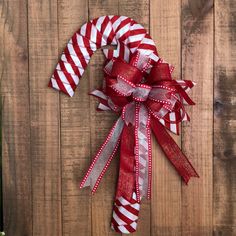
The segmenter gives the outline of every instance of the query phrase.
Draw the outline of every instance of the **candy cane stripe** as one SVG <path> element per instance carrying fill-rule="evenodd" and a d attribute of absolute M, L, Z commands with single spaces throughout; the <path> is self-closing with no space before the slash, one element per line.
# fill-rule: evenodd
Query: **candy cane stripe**
<path fill-rule="evenodd" d="M 135 50 L 144 49 L 153 50 L 154 43 L 147 34 L 145 29 L 139 24 L 130 18 L 122 16 L 104 16 L 93 20 L 83 25 L 73 36 L 69 42 L 61 58 L 60 65 L 61 70 L 63 70 L 64 74 L 59 74 L 56 81 L 50 81 L 50 86 L 63 92 L 68 95 L 73 96 L 74 92 L 70 92 L 75 90 L 75 85 L 77 85 L 85 69 L 86 68 L 93 53 L 96 49 L 104 45 L 111 44 L 116 44 L 120 45 L 119 49 L 115 52 L 110 50 L 104 51 L 107 57 L 119 56 L 126 61 L 128 61 L 130 57 L 130 47 L 132 54 Z M 63 85 L 65 82 L 65 76 L 69 82 L 67 85 Z M 77 76 L 69 76 L 69 74 L 73 74 Z M 61 64 L 64 63 L 64 66 Z"/>
<path fill-rule="evenodd" d="M 126 233 L 131 233 L 136 231 L 137 225 L 138 216 L 140 207 L 140 205 L 137 201 L 136 194 L 134 191 L 132 199 L 129 202 L 126 198 L 121 197 L 115 201 L 115 203 L 112 220 L 111 223 L 112 228 L 118 232 L 128 234 Z"/>
<path fill-rule="evenodd" d="M 138 51 L 144 55 L 148 55 L 155 61 L 159 60 L 155 46 L 153 41 L 145 29 L 139 24 L 132 19 L 124 16 L 103 16 L 85 23 L 72 37 L 69 41 L 53 74 L 49 82 L 49 86 L 61 91 L 69 96 L 73 96 L 75 89 L 87 66 L 93 54 L 97 49 L 109 44 L 117 45 L 117 49 L 104 49 L 105 56 L 110 59 L 117 57 L 129 62 L 132 54 Z M 137 200 L 136 192 L 134 191 L 131 199 L 125 199 L 123 196 L 115 200 L 115 203 L 112 220 L 112 228 L 118 232 L 125 233 L 130 233 L 136 231 L 137 225 L 137 221 L 140 208 L 140 204 Z M 147 162 L 142 156 L 139 168 L 140 176 L 137 180 L 139 181 L 138 185 L 142 184 L 145 178 Z M 106 110 L 110 109 L 107 98 L 100 102 L 100 109 Z M 140 146 L 141 150 L 148 148 L 147 140 L 144 140 L 143 144 Z M 95 191 L 102 177 L 103 173 L 99 175 L 99 179 L 95 184 Z M 139 135 L 143 139 L 145 130 L 141 129 Z M 106 170 L 108 163 L 103 170 Z M 83 184 L 85 183 L 86 179 L 85 177 Z M 139 186 L 141 190 L 143 186 Z"/>

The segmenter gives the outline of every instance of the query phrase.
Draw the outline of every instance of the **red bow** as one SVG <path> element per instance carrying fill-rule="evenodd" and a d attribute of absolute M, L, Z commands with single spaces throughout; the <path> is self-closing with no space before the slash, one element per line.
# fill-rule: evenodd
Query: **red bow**
<path fill-rule="evenodd" d="M 130 199 L 134 191 L 136 192 L 138 201 L 144 196 L 150 199 L 151 185 L 151 129 L 153 132 L 157 141 L 166 155 L 186 184 L 191 177 L 198 177 L 197 173 L 191 164 L 175 142 L 165 129 L 165 127 L 178 134 L 179 127 L 179 123 L 184 120 L 190 120 L 185 110 L 184 103 L 194 106 L 194 102 L 190 98 L 186 92 L 188 89 L 192 88 L 194 84 L 188 80 L 178 81 L 171 79 L 171 73 L 169 64 L 160 62 L 151 67 L 152 61 L 147 57 L 136 53 L 132 58 L 130 63 L 114 58 L 108 61 L 104 68 L 105 74 L 105 87 L 101 90 L 95 90 L 91 94 L 100 98 L 99 110 L 112 110 L 116 112 L 121 112 L 121 116 L 115 124 L 109 134 L 106 140 L 95 157 L 88 171 L 81 184 L 81 187 L 90 185 L 94 193 L 102 177 L 110 163 L 119 145 L 121 146 L 120 157 L 120 167 L 118 185 L 116 198 L 122 196 Z"/>

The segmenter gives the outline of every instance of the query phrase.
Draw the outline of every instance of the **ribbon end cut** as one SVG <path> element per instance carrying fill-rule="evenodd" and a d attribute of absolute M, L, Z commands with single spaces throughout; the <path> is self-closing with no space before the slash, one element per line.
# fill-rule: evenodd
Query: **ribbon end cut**
<path fill-rule="evenodd" d="M 84 183 L 82 181 L 79 186 L 79 189 L 82 189 L 84 187 Z"/>
<path fill-rule="evenodd" d="M 79 186 L 79 189 L 81 189 L 85 187 L 88 187 L 83 184 L 85 183 L 81 183 Z M 92 195 L 94 195 L 96 190 L 93 189 L 95 188 L 90 188 L 91 190 Z"/>
<path fill-rule="evenodd" d="M 195 173 L 192 173 L 188 176 L 186 176 L 182 177 L 186 185 L 188 185 L 188 183 L 192 176 L 193 177 L 200 178 L 200 177 L 197 172 L 193 172 Z"/>
<path fill-rule="evenodd" d="M 85 188 L 83 187 L 88 187 L 90 185 L 85 181 L 87 181 L 87 177 L 85 176 L 81 182 L 79 186 L 80 189 Z"/>
<path fill-rule="evenodd" d="M 52 88 L 52 81 L 50 80 L 48 84 L 48 87 L 51 88 Z"/>

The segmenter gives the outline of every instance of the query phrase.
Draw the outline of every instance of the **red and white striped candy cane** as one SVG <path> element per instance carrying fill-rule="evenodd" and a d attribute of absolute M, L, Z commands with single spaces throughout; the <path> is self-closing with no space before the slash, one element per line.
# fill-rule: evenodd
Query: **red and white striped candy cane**
<path fill-rule="evenodd" d="M 103 50 L 106 57 L 110 59 L 114 57 L 121 58 L 126 61 L 129 62 L 131 55 L 138 51 L 141 55 L 145 55 L 154 61 L 158 61 L 159 59 L 154 42 L 153 41 L 145 29 L 139 24 L 129 17 L 112 15 L 113 16 L 103 16 L 92 20 L 83 25 L 72 37 L 68 43 L 50 80 L 49 87 L 59 90 L 72 97 L 82 75 L 89 62 L 91 57 L 96 50 L 107 45 L 117 45 L 117 50 L 105 49 Z M 112 219 L 112 228 L 116 231 L 122 233 L 130 233 L 135 231 L 137 226 L 138 215 L 140 208 L 140 204 L 137 200 L 135 189 L 132 196 L 129 200 L 122 196 L 116 199 L 115 201 Z"/>
<path fill-rule="evenodd" d="M 120 57 L 127 61 L 130 59 L 130 52 L 133 53 L 138 50 L 142 54 L 148 55 L 151 58 L 156 61 L 159 59 L 157 55 L 155 44 L 145 29 L 131 18 L 123 16 L 102 16 L 86 23 L 75 33 L 69 41 L 53 74 L 49 84 L 49 86 L 61 91 L 72 97 L 82 75 L 89 62 L 91 57 L 96 50 L 107 45 L 118 45 L 117 50 L 109 50 L 105 49 L 104 52 L 107 57 Z"/>

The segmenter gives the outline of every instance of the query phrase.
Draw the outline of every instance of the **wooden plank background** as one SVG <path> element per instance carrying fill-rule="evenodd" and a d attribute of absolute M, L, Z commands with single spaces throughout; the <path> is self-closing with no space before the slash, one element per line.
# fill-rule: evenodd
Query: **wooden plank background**
<path fill-rule="evenodd" d="M 75 0 L 0 0 L 0 60 L 2 119 L 3 193 L 4 230 L 7 236 L 106 236 L 118 235 L 109 228 L 116 182 L 118 157 L 113 161 L 96 194 L 92 198 L 89 189 L 79 190 L 78 184 L 89 165 L 92 156 L 105 137 L 116 117 L 110 113 L 97 113 L 95 109 L 97 104 L 96 100 L 86 95 L 89 91 L 101 85 L 103 57 L 101 51 L 95 54 L 73 98 L 69 98 L 47 87 L 47 84 L 60 55 L 68 40 L 79 27 L 90 19 L 103 15 L 119 14 L 131 17 L 146 27 L 155 41 L 160 55 L 175 67 L 174 75 L 178 78 L 194 80 L 197 84 L 191 95 L 198 105 L 188 108 L 192 122 L 183 124 L 181 137 L 173 136 L 199 172 L 201 178 L 191 180 L 188 186 L 184 185 L 155 142 L 153 140 L 153 181 L 152 200 L 143 202 L 136 236 L 236 236 L 236 230 L 236 53 L 236 2 L 232 0 Z"/>

